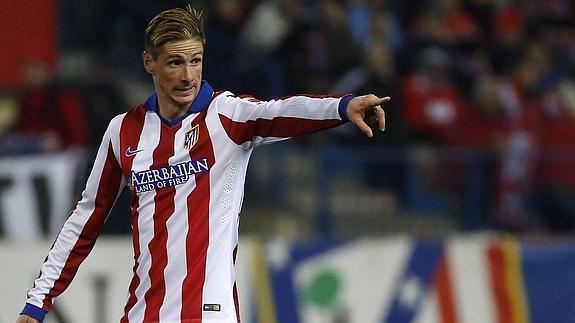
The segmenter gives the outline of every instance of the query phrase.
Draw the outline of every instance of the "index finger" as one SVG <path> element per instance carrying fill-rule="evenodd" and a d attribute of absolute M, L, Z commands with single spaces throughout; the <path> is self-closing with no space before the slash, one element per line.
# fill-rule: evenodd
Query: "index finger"
<path fill-rule="evenodd" d="M 364 108 L 373 107 L 380 105 L 382 105 L 390 100 L 390 97 L 388 96 L 381 98 L 378 97 L 374 95 L 370 95 L 365 97 L 363 102 L 364 106 Z"/>
<path fill-rule="evenodd" d="M 381 98 L 377 98 L 376 103 L 376 105 L 380 105 L 385 103 L 389 101 L 390 101 L 391 98 L 388 96 Z"/>

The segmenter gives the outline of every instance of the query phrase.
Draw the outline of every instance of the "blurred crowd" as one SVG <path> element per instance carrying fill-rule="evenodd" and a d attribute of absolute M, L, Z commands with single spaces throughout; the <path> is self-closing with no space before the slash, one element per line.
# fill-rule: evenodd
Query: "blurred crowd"
<path fill-rule="evenodd" d="M 298 93 L 373 93 L 392 96 L 392 102 L 386 109 L 388 121 L 386 134 L 368 142 L 354 128 L 336 129 L 326 140 L 336 144 L 397 147 L 398 153 L 409 147 L 416 160 L 405 173 L 417 172 L 417 185 L 436 191 L 452 191 L 455 186 L 469 181 L 469 159 L 478 166 L 474 181 L 488 182 L 489 192 L 478 192 L 477 204 L 468 204 L 463 207 L 479 210 L 488 225 L 512 230 L 525 228 L 530 213 L 544 214 L 543 225 L 553 230 L 575 230 L 575 65 L 575 2 L 568 0 L 269 0 L 206 0 L 190 2 L 205 11 L 207 41 L 203 76 L 217 89 L 225 88 L 237 93 L 251 93 L 263 99 Z M 123 0 L 85 1 L 59 0 L 59 69 L 52 74 L 38 62 L 30 62 L 24 71 L 27 83 L 15 92 L 2 94 L 0 154 L 59 150 L 74 147 L 92 147 L 97 144 L 108 120 L 113 116 L 140 102 L 151 88 L 148 77 L 141 66 L 142 34 L 147 21 L 158 12 L 169 7 L 183 5 L 184 1 Z M 366 176 L 376 186 L 403 186 L 406 178 L 372 179 L 378 171 L 369 166 Z M 461 156 L 447 159 L 439 153 L 429 153 L 428 147 L 457 149 Z M 410 192 L 396 190 L 399 199 Z"/>

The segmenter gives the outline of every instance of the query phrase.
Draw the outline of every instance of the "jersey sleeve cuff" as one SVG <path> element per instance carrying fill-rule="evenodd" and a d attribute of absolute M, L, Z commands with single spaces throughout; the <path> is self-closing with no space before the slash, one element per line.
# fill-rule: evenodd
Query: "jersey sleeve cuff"
<path fill-rule="evenodd" d="M 29 316 L 41 322 L 43 321 L 48 311 L 31 304 L 27 303 L 24 308 L 20 314 L 28 315 Z"/>
<path fill-rule="evenodd" d="M 343 122 L 348 122 L 349 120 L 347 116 L 347 108 L 348 102 L 356 96 L 349 94 L 341 98 L 338 106 L 338 110 L 340 117 L 341 118 Z"/>

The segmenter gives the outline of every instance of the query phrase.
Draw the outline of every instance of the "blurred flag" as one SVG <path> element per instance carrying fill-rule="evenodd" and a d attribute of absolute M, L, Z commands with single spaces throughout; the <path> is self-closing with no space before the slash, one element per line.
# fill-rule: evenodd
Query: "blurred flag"
<path fill-rule="evenodd" d="M 406 238 L 382 239 L 377 240 L 365 239 L 334 243 L 284 245 L 280 262 L 276 261 L 278 248 L 268 248 L 266 257 L 271 285 L 269 298 L 274 306 L 275 321 L 279 323 L 388 323 L 435 323 L 482 323 L 575 322 L 575 242 L 521 242 L 517 239 L 486 236 L 468 236 L 436 241 L 416 241 Z"/>

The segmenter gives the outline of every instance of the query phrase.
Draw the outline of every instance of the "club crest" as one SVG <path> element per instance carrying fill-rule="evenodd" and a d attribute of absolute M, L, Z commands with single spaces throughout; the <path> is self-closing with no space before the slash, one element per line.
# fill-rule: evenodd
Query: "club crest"
<path fill-rule="evenodd" d="M 190 129 L 185 135 L 184 148 L 188 150 L 190 150 L 197 142 L 199 138 L 199 124 L 197 124 Z"/>

